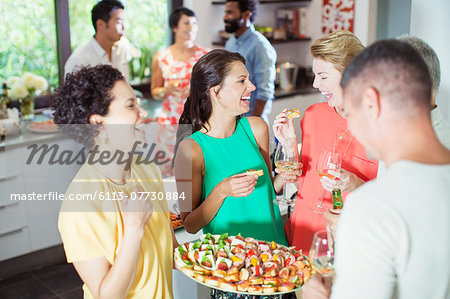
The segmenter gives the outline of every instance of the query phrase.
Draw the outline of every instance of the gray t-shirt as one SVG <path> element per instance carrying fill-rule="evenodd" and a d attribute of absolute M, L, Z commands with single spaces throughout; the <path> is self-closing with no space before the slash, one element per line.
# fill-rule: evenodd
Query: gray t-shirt
<path fill-rule="evenodd" d="M 335 264 L 336 268 L 336 279 L 332 292 L 331 299 L 345 299 L 362 298 L 369 299 L 396 298 L 409 299 L 416 298 L 439 299 L 450 298 L 450 165 L 430 165 L 407 161 L 398 161 L 392 165 L 382 177 L 365 184 L 348 196 L 344 209 L 339 221 L 337 232 Z"/>

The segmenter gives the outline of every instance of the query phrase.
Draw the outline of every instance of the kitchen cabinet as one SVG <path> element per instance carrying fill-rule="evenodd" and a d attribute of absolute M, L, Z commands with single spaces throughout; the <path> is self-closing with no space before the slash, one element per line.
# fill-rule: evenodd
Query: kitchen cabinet
<path fill-rule="evenodd" d="M 285 3 L 296 3 L 294 2 L 300 3 L 304 3 L 311 2 L 311 0 L 259 0 L 260 4 L 270 4 L 274 3 L 278 4 Z M 222 5 L 226 3 L 226 1 L 213 1 L 212 4 L 215 5 Z"/>
<path fill-rule="evenodd" d="M 39 146 L 46 144 L 58 144 L 60 148 L 75 150 L 74 142 L 64 138 L 59 134 L 34 134 L 23 128 L 21 135 L 7 139 L 5 143 L 0 145 L 0 262 L 11 258 L 56 245 L 61 243 L 60 237 L 57 226 L 57 221 L 61 202 L 57 200 L 34 200 L 28 197 L 32 194 L 64 194 L 73 177 L 80 167 L 76 165 L 51 165 L 45 161 L 40 166 L 34 163 L 26 164 L 31 150 L 26 147 L 31 144 Z"/>
<path fill-rule="evenodd" d="M 259 0 L 260 4 L 275 4 L 275 6 L 271 5 L 265 5 L 259 6 L 257 14 L 257 18 L 254 22 L 255 25 L 259 25 L 270 26 L 274 31 L 279 24 L 276 23 L 277 21 L 276 9 L 283 8 L 291 9 L 295 9 L 309 5 L 310 0 L 288 1 L 284 0 L 276 1 L 269 1 Z M 268 36 L 268 40 L 273 44 L 280 44 L 296 42 L 300 42 L 311 41 L 311 38 L 306 36 L 292 36 L 285 39 L 277 39 L 269 37 Z M 216 46 L 225 46 L 225 40 L 221 39 L 223 40 L 217 41 L 213 41 L 212 44 Z M 226 1 L 212 1 L 211 4 L 214 5 L 225 5 Z M 274 12 L 271 17 L 267 15 L 267 12 Z M 264 18 L 258 17 L 258 16 L 262 11 Z M 300 21 L 300 14 L 296 20 Z M 296 24 L 296 28 L 299 28 L 300 24 Z M 261 19 L 264 19 L 264 22 L 262 23 Z"/>
<path fill-rule="evenodd" d="M 294 63 L 298 66 L 302 66 L 307 67 L 298 72 L 297 86 L 293 90 L 287 91 L 277 89 L 275 95 L 276 100 L 283 97 L 287 97 L 314 92 L 310 85 L 311 78 L 308 69 L 310 64 L 309 45 L 311 41 L 308 30 L 309 26 L 308 21 L 311 1 L 260 1 L 256 17 L 254 21 L 255 27 L 259 26 L 266 27 L 277 28 L 277 11 L 281 9 L 291 11 L 298 10 L 300 8 L 307 8 L 308 12 L 306 19 L 306 28 L 305 35 L 290 37 L 287 40 L 270 38 L 269 40 L 273 45 L 277 53 L 277 61 L 280 63 L 288 61 Z M 223 16 L 225 1 L 211 1 L 209 6 L 205 7 L 202 0 L 202 6 L 197 6 L 200 1 L 193 1 L 191 7 L 198 14 L 200 27 L 199 30 L 199 44 L 211 43 L 213 47 L 225 47 L 225 40 L 219 35 L 219 31 L 224 29 L 223 20 L 217 16 Z M 200 32 L 204 29 L 201 27 L 202 23 L 207 21 L 210 31 Z M 296 34 L 300 34 L 298 30 Z"/>
<path fill-rule="evenodd" d="M 21 149 L 13 149 L 6 151 L 0 151 L 0 239 L 0 260 L 4 260 L 16 256 L 26 253 L 30 250 L 29 234 L 25 203 L 20 201 L 10 201 L 9 194 L 22 190 L 24 185 L 23 183 L 22 170 L 19 164 L 9 162 L 18 160 L 21 153 Z"/>
<path fill-rule="evenodd" d="M 287 43 L 298 42 L 311 41 L 311 38 L 307 37 L 308 38 L 293 38 L 285 40 L 280 40 L 268 39 L 269 41 L 272 45 L 277 44 L 282 44 Z M 212 44 L 216 46 L 225 46 L 225 41 L 214 41 Z"/>

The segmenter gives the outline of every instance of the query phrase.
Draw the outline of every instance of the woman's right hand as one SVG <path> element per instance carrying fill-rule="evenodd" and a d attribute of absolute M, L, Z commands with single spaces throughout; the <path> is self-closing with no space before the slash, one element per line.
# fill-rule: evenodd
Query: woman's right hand
<path fill-rule="evenodd" d="M 295 131 L 295 129 L 292 118 L 288 120 L 287 117 L 286 113 L 287 109 L 284 109 L 282 112 L 277 115 L 273 123 L 273 129 L 274 135 L 282 145 L 288 145 L 291 143 L 295 143 L 295 147 L 297 142 L 297 137 Z"/>
<path fill-rule="evenodd" d="M 257 184 L 258 175 L 248 175 L 245 173 L 240 173 L 226 178 L 220 182 L 218 186 L 221 192 L 225 197 L 229 196 L 234 197 L 243 197 L 247 196 L 252 193 L 255 188 L 256 182 Z"/>
<path fill-rule="evenodd" d="M 279 168 L 275 168 L 275 172 L 280 175 L 281 178 L 283 179 L 284 183 L 294 183 L 298 182 L 303 172 L 302 169 L 303 165 L 300 161 L 299 163 L 298 161 L 297 166 L 294 170 L 288 171 L 281 171 Z"/>
<path fill-rule="evenodd" d="M 142 231 L 150 219 L 153 212 L 153 205 L 150 199 L 144 196 L 143 195 L 141 199 L 142 191 L 140 187 L 136 185 L 133 191 L 134 195 L 130 195 L 130 197 L 126 197 L 122 200 L 123 212 L 123 218 L 125 233 L 129 230 L 135 230 Z"/>

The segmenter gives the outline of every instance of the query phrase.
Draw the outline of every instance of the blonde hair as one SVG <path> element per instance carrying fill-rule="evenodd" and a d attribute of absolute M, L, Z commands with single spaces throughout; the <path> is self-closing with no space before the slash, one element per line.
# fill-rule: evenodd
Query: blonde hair
<path fill-rule="evenodd" d="M 315 40 L 310 47 L 310 52 L 313 58 L 317 58 L 332 63 L 337 70 L 342 73 L 351 60 L 360 52 L 364 49 L 364 47 L 359 39 L 351 32 L 344 30 L 336 31 L 328 35 Z"/>

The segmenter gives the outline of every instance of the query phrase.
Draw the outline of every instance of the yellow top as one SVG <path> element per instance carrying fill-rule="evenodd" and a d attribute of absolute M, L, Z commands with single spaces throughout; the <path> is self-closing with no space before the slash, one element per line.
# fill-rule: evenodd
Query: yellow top
<path fill-rule="evenodd" d="M 172 289 L 173 246 L 172 241 L 170 216 L 165 197 L 160 170 L 154 165 L 132 165 L 131 170 L 131 178 L 126 184 L 118 185 L 109 180 L 91 165 L 85 163 L 79 171 L 66 192 L 66 196 L 60 211 L 58 226 L 62 239 L 68 262 L 78 261 L 104 257 L 113 265 L 115 261 L 123 239 L 124 228 L 122 216 L 122 205 L 120 201 L 107 199 L 119 198 L 124 195 L 135 196 L 147 196 L 147 194 L 131 194 L 137 184 L 143 192 L 156 192 L 148 194 L 149 198 L 160 198 L 164 200 L 152 200 L 154 211 L 145 229 L 137 264 L 135 279 L 127 298 L 173 298 Z M 84 285 L 84 298 L 94 298 L 85 284 Z"/>

